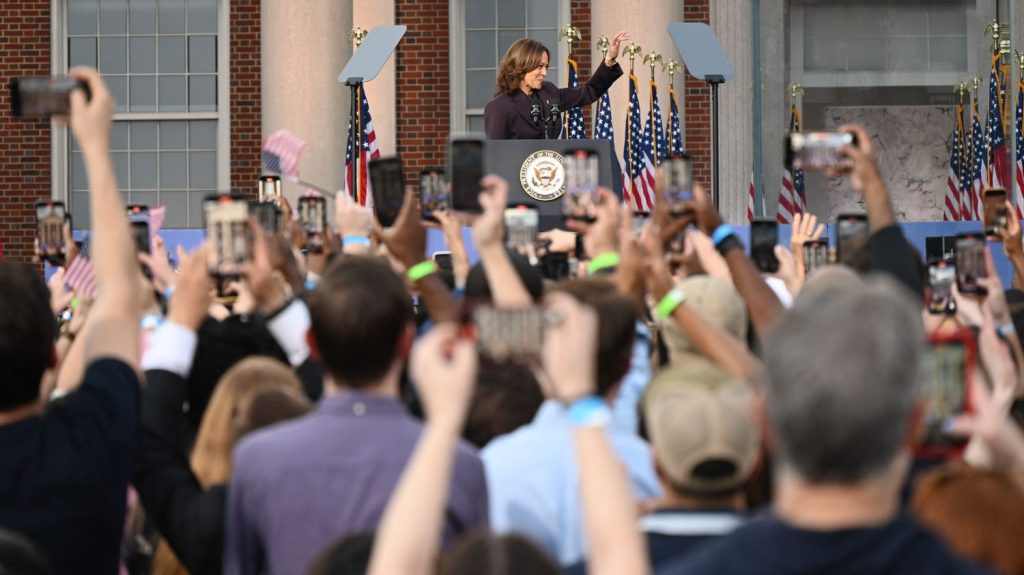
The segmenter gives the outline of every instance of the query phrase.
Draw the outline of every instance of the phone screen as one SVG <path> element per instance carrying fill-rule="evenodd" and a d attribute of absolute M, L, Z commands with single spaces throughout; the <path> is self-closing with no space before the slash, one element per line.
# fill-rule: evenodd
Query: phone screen
<path fill-rule="evenodd" d="M 275 203 L 266 202 L 250 201 L 249 206 L 250 213 L 254 216 L 262 229 L 264 233 L 272 235 L 277 233 L 283 228 L 282 213 L 279 207 Z"/>
<path fill-rule="evenodd" d="M 472 315 L 477 343 L 480 353 L 498 362 L 531 362 L 539 359 L 544 339 L 544 308 L 536 306 L 520 308 L 499 308 L 487 306 L 478 306 L 473 311 Z"/>
<path fill-rule="evenodd" d="M 56 115 L 68 115 L 70 111 L 70 92 L 77 87 L 86 90 L 88 99 L 88 91 L 84 82 L 63 76 L 52 77 L 30 77 L 13 79 L 10 84 L 11 94 L 12 112 L 15 117 L 46 117 Z"/>
<path fill-rule="evenodd" d="M 208 197 L 203 203 L 208 245 L 208 265 L 211 275 L 219 277 L 240 277 L 243 264 L 251 259 L 252 249 L 252 239 L 249 227 L 249 206 L 246 200 L 225 195 Z"/>
<path fill-rule="evenodd" d="M 421 171 L 420 176 L 420 200 L 422 208 L 422 219 L 429 221 L 436 221 L 435 213 L 449 210 L 451 206 L 451 200 L 446 183 L 444 179 L 445 171 L 440 168 L 428 168 Z"/>
<path fill-rule="evenodd" d="M 400 212 L 404 198 L 403 172 L 400 157 L 389 157 L 370 161 L 368 165 L 369 175 L 374 197 L 374 209 L 378 220 L 383 227 L 389 227 L 393 225 Z"/>
<path fill-rule="evenodd" d="M 809 276 L 822 267 L 828 265 L 828 259 L 829 255 L 828 250 L 828 239 L 823 237 L 816 240 L 812 240 L 805 242 L 803 246 L 804 256 L 804 264 L 805 274 Z"/>
<path fill-rule="evenodd" d="M 787 134 L 786 165 L 792 165 L 793 169 L 824 170 L 849 164 L 849 160 L 842 150 L 845 146 L 855 143 L 855 138 L 853 134 L 840 132 L 810 132 Z"/>
<path fill-rule="evenodd" d="M 665 173 L 665 182 L 666 188 L 663 194 L 663 199 L 669 212 L 674 215 L 679 215 L 693 211 L 692 203 L 694 199 L 692 188 L 692 166 L 688 160 L 680 156 L 676 156 L 666 160 L 663 165 Z"/>
<path fill-rule="evenodd" d="M 599 200 L 599 156 L 593 150 L 575 150 L 567 152 L 565 156 L 566 170 L 566 191 L 563 196 L 562 207 L 563 214 L 566 218 L 581 221 L 594 221 L 596 217 L 596 210 Z"/>
<path fill-rule="evenodd" d="M 948 419 L 965 412 L 968 408 L 967 383 L 969 366 L 967 345 L 962 341 L 939 341 L 930 343 L 923 359 L 923 391 L 927 402 L 924 420 L 924 436 L 922 442 L 927 445 L 949 445 L 961 442 L 948 437 L 943 431 L 943 426 Z"/>
<path fill-rule="evenodd" d="M 261 176 L 258 180 L 258 197 L 260 202 L 270 202 L 274 201 L 281 196 L 281 178 L 276 175 Z"/>
<path fill-rule="evenodd" d="M 324 243 L 324 235 L 327 226 L 326 201 L 323 197 L 313 196 L 307 196 L 299 199 L 298 206 L 300 221 L 307 237 L 306 248 L 309 252 L 318 253 L 322 251 Z"/>
<path fill-rule="evenodd" d="M 61 202 L 41 202 L 36 204 L 37 235 L 40 257 L 45 261 L 55 265 L 62 264 L 65 258 L 65 250 L 63 228 L 66 218 L 65 205 Z"/>
<path fill-rule="evenodd" d="M 539 223 L 539 213 L 536 207 L 524 205 L 505 208 L 504 219 L 506 230 L 506 245 L 511 249 L 525 255 L 530 255 L 528 252 L 534 247 L 537 238 Z"/>
<path fill-rule="evenodd" d="M 984 255 L 985 240 L 980 233 L 965 233 L 957 236 L 956 244 L 956 278 L 958 290 L 964 293 L 985 293 L 985 288 L 977 280 L 988 276 Z"/>
<path fill-rule="evenodd" d="M 984 210 L 984 223 L 986 236 L 991 240 L 1002 241 L 1002 237 L 999 234 L 999 229 L 1005 229 L 1007 225 L 1008 216 L 1005 204 L 1007 197 L 1006 191 L 1000 188 L 994 188 L 986 191 L 983 198 Z"/>
<path fill-rule="evenodd" d="M 928 264 L 928 281 L 931 294 L 928 304 L 928 312 L 934 314 L 950 314 L 955 313 L 956 307 L 952 295 L 952 287 L 956 277 L 956 267 L 952 263 L 942 260 Z"/>
<path fill-rule="evenodd" d="M 840 263 L 847 263 L 852 256 L 866 244 L 869 234 L 869 226 L 866 215 L 860 214 L 848 214 L 838 216 L 836 225 L 837 245 L 837 257 Z"/>
<path fill-rule="evenodd" d="M 774 250 L 778 242 L 778 228 L 776 222 L 768 220 L 757 220 L 751 223 L 751 257 L 759 270 L 766 273 L 774 273 L 778 271 L 779 263 L 775 255 Z"/>
<path fill-rule="evenodd" d="M 451 143 L 449 152 L 452 206 L 454 210 L 463 212 L 478 213 L 483 210 L 479 202 L 479 194 L 481 190 L 480 181 L 484 176 L 484 141 L 480 139 L 466 139 L 454 139 Z"/>
<path fill-rule="evenodd" d="M 441 271 L 446 271 L 450 273 L 453 271 L 452 259 L 451 252 L 437 252 L 432 256 L 435 263 Z"/>

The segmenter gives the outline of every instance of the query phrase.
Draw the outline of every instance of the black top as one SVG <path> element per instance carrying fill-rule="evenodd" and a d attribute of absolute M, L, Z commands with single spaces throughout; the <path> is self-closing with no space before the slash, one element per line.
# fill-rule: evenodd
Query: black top
<path fill-rule="evenodd" d="M 919 574 L 942 575 L 981 575 L 991 572 L 953 555 L 938 538 L 907 516 L 902 516 L 879 527 L 830 531 L 814 531 L 792 528 L 773 516 L 760 520 L 753 520 L 733 533 L 714 542 L 694 554 L 657 571 L 657 575 L 759 575 L 767 573 L 778 575 L 828 574 L 835 575 L 896 575 Z"/>
<path fill-rule="evenodd" d="M 868 249 L 870 250 L 872 267 L 875 271 L 889 274 L 897 281 L 906 286 L 917 299 L 923 299 L 923 280 L 919 271 L 920 266 L 918 262 L 920 258 L 903 235 L 901 228 L 897 223 L 877 231 L 871 235 L 868 241 Z"/>
<path fill-rule="evenodd" d="M 203 490 L 191 468 L 186 453 L 181 449 L 178 431 L 182 422 L 182 408 L 186 395 L 186 381 L 172 372 L 157 369 L 146 371 L 146 387 L 143 393 L 141 447 L 135 479 L 135 485 L 147 514 L 191 575 L 217 574 L 221 572 L 227 489 L 224 484 Z"/>
<path fill-rule="evenodd" d="M 81 388 L 49 404 L 44 414 L 0 426 L 0 526 L 22 533 L 38 547 L 59 575 L 117 574 L 126 509 L 127 493 L 136 447 L 138 417 L 139 381 L 134 371 L 124 363 L 114 359 L 100 359 L 88 366 Z"/>
<path fill-rule="evenodd" d="M 487 139 L 558 139 L 562 129 L 561 114 L 571 108 L 588 105 L 598 100 L 623 73 L 619 63 L 609 68 L 603 61 L 585 85 L 574 88 L 559 88 L 551 82 L 544 82 L 541 88 L 529 96 L 517 88 L 512 94 L 500 94 L 487 104 L 484 114 Z"/>

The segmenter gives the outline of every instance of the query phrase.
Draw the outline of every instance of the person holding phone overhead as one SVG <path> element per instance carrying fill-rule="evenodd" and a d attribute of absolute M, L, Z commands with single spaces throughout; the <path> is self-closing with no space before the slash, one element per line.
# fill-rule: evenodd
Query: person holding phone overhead
<path fill-rule="evenodd" d="M 623 73 L 616 61 L 622 43 L 632 39 L 627 32 L 620 32 L 611 41 L 607 54 L 587 83 L 577 88 L 560 88 L 545 79 L 550 61 L 550 51 L 540 42 L 530 39 L 519 39 L 510 46 L 500 64 L 494 98 L 486 105 L 484 116 L 487 139 L 558 139 L 562 130 L 562 113 L 572 108 L 588 105 L 598 100 Z"/>

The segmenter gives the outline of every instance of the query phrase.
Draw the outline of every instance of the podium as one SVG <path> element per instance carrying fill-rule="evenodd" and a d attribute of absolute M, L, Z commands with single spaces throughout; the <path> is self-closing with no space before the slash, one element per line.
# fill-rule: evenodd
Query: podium
<path fill-rule="evenodd" d="M 623 192 L 620 166 L 610 141 L 602 140 L 579 139 L 575 140 L 488 140 L 485 147 L 485 159 L 487 172 L 498 175 L 509 182 L 509 204 L 525 203 L 537 207 L 540 217 L 540 230 L 544 231 L 557 227 L 564 227 L 562 213 L 562 194 L 565 190 L 564 161 L 560 162 L 562 171 L 555 169 L 555 163 L 569 151 L 583 149 L 597 152 L 599 159 L 599 185 L 611 189 L 621 201 Z"/>

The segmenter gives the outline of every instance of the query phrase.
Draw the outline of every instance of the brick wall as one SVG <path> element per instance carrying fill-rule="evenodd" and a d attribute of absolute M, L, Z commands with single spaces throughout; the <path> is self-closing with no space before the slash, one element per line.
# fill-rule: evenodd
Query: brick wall
<path fill-rule="evenodd" d="M 570 0 L 570 23 L 580 29 L 581 39 L 578 43 L 574 43 L 573 56 L 578 65 L 581 83 L 585 82 L 590 76 L 593 71 L 591 53 L 596 40 L 591 30 L 591 0 Z M 585 132 L 590 136 L 593 116 L 591 106 L 583 106 L 584 114 Z"/>
<path fill-rule="evenodd" d="M 20 76 L 42 76 L 50 74 L 50 0 L 21 0 L 4 3 L 3 23 L 0 27 L 0 76 L 3 80 L 0 92 L 0 200 L 0 238 L 5 258 L 27 261 L 32 257 L 34 230 L 34 203 L 49 198 L 51 190 L 50 149 L 50 120 L 17 120 L 11 115 L 7 79 Z"/>
<path fill-rule="evenodd" d="M 262 137 L 261 128 L 261 0 L 231 0 L 229 28 L 231 32 L 230 76 L 231 152 L 231 187 L 255 195 L 256 191 L 255 181 L 261 174 L 260 150 Z"/>
<path fill-rule="evenodd" d="M 685 122 L 684 147 L 692 159 L 695 179 L 709 185 L 711 181 L 711 109 L 710 90 L 705 82 L 692 78 L 689 74 L 685 74 L 684 94 L 685 100 Z M 710 0 L 685 0 L 684 5 L 684 21 L 710 23 Z"/>
<path fill-rule="evenodd" d="M 395 53 L 396 71 L 396 152 L 402 157 L 408 182 L 418 182 L 418 172 L 424 167 L 445 165 L 446 147 L 450 124 L 450 100 L 448 0 L 395 0 L 395 23 L 408 26 L 408 30 Z"/>

